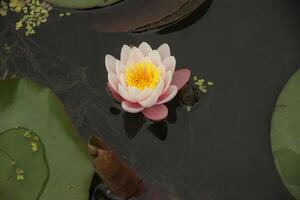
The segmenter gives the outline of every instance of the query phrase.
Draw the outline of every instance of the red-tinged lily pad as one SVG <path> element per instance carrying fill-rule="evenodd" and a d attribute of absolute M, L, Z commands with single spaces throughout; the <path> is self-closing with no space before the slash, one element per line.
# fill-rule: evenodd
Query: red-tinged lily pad
<path fill-rule="evenodd" d="M 290 192 L 294 195 L 296 199 L 300 200 L 300 70 L 298 70 L 292 77 L 288 82 L 282 91 L 277 101 L 275 109 L 273 114 L 271 128 L 271 135 L 272 149 L 276 165 L 277 168 L 283 182 Z"/>
<path fill-rule="evenodd" d="M 70 119 L 64 110 L 64 106 L 52 91 L 27 79 L 19 79 L 17 78 L 0 81 L 0 132 L 2 132 L 0 139 L 0 177 L 5 179 L 0 181 L 0 197 L 6 200 L 29 200 L 36 199 L 43 200 L 56 199 L 71 200 L 78 199 L 87 200 L 89 197 L 89 187 L 92 177 L 93 171 L 86 148 Z M 11 167 L 7 162 L 14 160 L 13 164 L 23 170 L 24 180 L 15 181 L 16 176 Z M 35 135 L 38 139 L 37 146 L 33 144 Z M 15 127 L 25 127 L 23 128 L 11 129 Z M 11 155 L 10 161 L 6 156 Z M 8 155 L 4 155 L 4 150 Z"/>
<path fill-rule="evenodd" d="M 163 19 L 159 21 L 148 24 L 141 27 L 139 27 L 133 30 L 135 32 L 141 32 L 153 29 L 157 29 L 174 24 L 175 23 L 182 20 L 188 16 L 203 4 L 206 0 L 190 0 L 185 4 L 177 11 L 171 15 L 167 16 Z"/>
<path fill-rule="evenodd" d="M 97 10 L 94 15 L 93 24 L 93 29 L 103 32 L 127 32 L 142 26 L 156 22 L 158 22 L 171 15 L 175 13 L 183 7 L 189 0 L 178 0 L 174 1 L 166 0 L 127 0 L 108 9 Z"/>

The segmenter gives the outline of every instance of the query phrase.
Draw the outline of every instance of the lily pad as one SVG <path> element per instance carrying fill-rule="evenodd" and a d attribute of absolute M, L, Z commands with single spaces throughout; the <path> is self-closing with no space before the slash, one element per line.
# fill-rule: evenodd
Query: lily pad
<path fill-rule="evenodd" d="M 188 16 L 194 11 L 202 5 L 207 0 L 189 0 L 188 2 L 177 11 L 174 14 L 167 16 L 163 19 L 159 21 L 149 24 L 145 25 L 134 30 L 132 31 L 137 32 L 141 32 L 149 30 L 163 28 L 163 27 L 171 25 L 177 22 L 182 20 Z"/>
<path fill-rule="evenodd" d="M 91 165 L 86 148 L 80 137 L 64 109 L 63 105 L 51 90 L 35 83 L 27 79 L 19 79 L 8 79 L 0 82 L 0 132 L 2 132 L 0 140 L 0 149 L 6 149 L 8 153 L 13 155 L 17 158 L 16 163 L 20 168 L 24 169 L 24 180 L 15 182 L 17 186 L 9 186 L 15 196 L 7 199 L 20 200 L 27 200 L 38 199 L 22 194 L 28 186 L 26 193 L 32 193 L 39 196 L 39 200 L 59 199 L 70 200 L 87 200 L 89 197 L 89 187 L 92 177 L 94 171 Z M 37 152 L 30 153 L 24 150 L 26 142 L 22 141 L 24 129 L 27 129 L 38 136 L 41 145 Z M 9 171 L 8 158 L 1 153 L 0 158 L 1 179 L 2 175 L 2 169 L 6 169 L 5 174 L 6 178 L 15 171 Z M 44 157 L 39 156 L 35 161 L 35 153 L 40 153 L 45 152 Z M 41 176 L 36 177 L 32 177 L 32 172 L 41 173 Z M 37 187 L 37 183 L 45 183 L 45 188 Z M 45 173 L 48 165 L 49 172 L 47 180 Z M 23 129 L 11 129 L 14 127 L 26 127 Z M 29 146 L 29 151 L 35 149 Z M 0 185 L 0 190 L 6 186 Z M 14 141 L 18 141 L 18 145 L 14 144 Z M 38 190 L 41 194 L 36 194 Z M 27 183 L 25 188 L 22 186 Z"/>
<path fill-rule="evenodd" d="M 56 6 L 67 8 L 82 9 L 92 8 L 97 7 L 103 7 L 111 5 L 120 1 L 122 0 L 46 0 L 50 3 Z"/>
<path fill-rule="evenodd" d="M 127 0 L 110 8 L 96 11 L 94 15 L 93 24 L 94 29 L 101 32 L 127 32 L 150 23 L 158 22 L 166 17 L 175 13 L 185 5 L 189 0 L 178 0 L 170 2 L 170 0 Z"/>
<path fill-rule="evenodd" d="M 272 149 L 277 169 L 284 183 L 290 192 L 294 195 L 296 199 L 300 200 L 300 70 L 298 70 L 292 77 L 288 82 L 282 91 L 277 101 L 276 107 L 273 114 L 271 128 L 271 135 Z"/>
<path fill-rule="evenodd" d="M 43 144 L 39 137 L 30 130 L 21 128 L 13 128 L 0 134 L 0 172 L 1 170 L 0 179 L 0 195 L 2 199 L 38 199 L 47 184 L 49 172 Z"/>

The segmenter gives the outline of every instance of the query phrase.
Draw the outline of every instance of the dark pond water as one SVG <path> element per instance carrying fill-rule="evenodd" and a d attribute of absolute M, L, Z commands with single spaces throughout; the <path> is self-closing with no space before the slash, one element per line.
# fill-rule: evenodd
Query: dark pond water
<path fill-rule="evenodd" d="M 293 198 L 283 185 L 275 168 L 270 145 L 270 120 L 276 99 L 281 89 L 292 73 L 300 67 L 300 0 L 249 0 L 245 1 L 235 0 L 215 0 L 206 14 L 198 21 L 185 29 L 165 34 L 149 33 L 138 34 L 116 33 L 102 33 L 92 30 L 89 23 L 94 11 L 80 12 L 69 17 L 52 20 L 40 28 L 38 34 L 32 37 L 25 37 L 9 28 L 9 20 L 2 20 L 1 28 L 9 32 L 1 35 L 1 43 L 6 42 L 14 46 L 14 52 L 7 63 L 1 67 L 1 75 L 8 70 L 9 75 L 15 74 L 28 77 L 53 89 L 63 102 L 84 139 L 93 133 L 98 134 L 117 150 L 148 180 L 165 189 L 180 199 L 191 200 L 222 200 L 226 199 L 237 200 L 292 200 Z M 176 56 L 177 68 L 190 67 L 194 75 L 213 81 L 215 85 L 203 96 L 195 109 L 189 112 L 182 108 L 178 108 L 172 119 L 165 123 L 152 125 L 147 121 L 120 112 L 105 90 L 107 75 L 104 63 L 104 55 L 111 54 L 118 58 L 122 44 L 138 44 L 145 40 L 154 47 L 166 42 L 171 46 L 172 54 Z"/>

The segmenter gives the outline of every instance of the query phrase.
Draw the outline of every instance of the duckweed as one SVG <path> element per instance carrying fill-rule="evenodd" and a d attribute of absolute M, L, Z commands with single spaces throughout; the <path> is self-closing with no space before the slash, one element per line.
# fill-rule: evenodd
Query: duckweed
<path fill-rule="evenodd" d="M 17 168 L 16 171 L 16 179 L 19 181 L 21 181 L 25 179 L 24 174 L 25 173 L 23 169 L 19 168 Z"/>
<path fill-rule="evenodd" d="M 36 0 L 1 0 L 0 3 L 0 15 L 3 16 L 7 16 L 10 12 L 15 13 L 19 13 L 21 17 L 16 23 L 15 26 L 16 30 L 23 30 L 25 31 L 25 35 L 28 36 L 36 33 L 36 28 L 40 26 L 42 24 L 46 22 L 49 17 L 49 13 L 52 9 L 52 6 L 44 1 Z M 60 13 L 59 17 L 66 16 L 70 16 L 71 14 L 70 12 Z"/>

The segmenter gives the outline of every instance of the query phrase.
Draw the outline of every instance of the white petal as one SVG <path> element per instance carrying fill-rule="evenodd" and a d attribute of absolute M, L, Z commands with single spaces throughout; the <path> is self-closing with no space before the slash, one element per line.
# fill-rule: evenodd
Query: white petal
<path fill-rule="evenodd" d="M 138 104 L 134 104 L 129 102 L 123 101 L 122 104 L 122 108 L 126 111 L 132 113 L 137 113 L 142 111 L 143 109 L 144 111 L 144 108 Z"/>
<path fill-rule="evenodd" d="M 159 97 L 157 104 L 162 104 L 168 102 L 173 99 L 176 95 L 178 91 L 177 87 L 173 85 L 171 85 L 164 94 Z"/>
<path fill-rule="evenodd" d="M 119 79 L 121 84 L 127 89 L 127 84 L 126 83 L 124 74 L 120 74 L 120 75 Z"/>
<path fill-rule="evenodd" d="M 168 88 L 169 87 L 172 80 L 172 76 L 173 76 L 171 72 L 172 71 L 167 71 L 164 78 L 164 86 L 165 84 L 164 89 L 162 93 L 164 93 Z"/>
<path fill-rule="evenodd" d="M 119 84 L 118 87 L 118 91 L 121 96 L 126 100 L 130 102 L 135 103 L 137 102 L 129 93 L 125 87 L 123 85 Z"/>
<path fill-rule="evenodd" d="M 156 66 L 160 66 L 161 64 L 161 58 L 157 50 L 154 50 L 150 52 L 148 56 Z"/>
<path fill-rule="evenodd" d="M 146 62 L 153 63 L 152 61 L 149 57 L 145 57 L 142 62 Z"/>
<path fill-rule="evenodd" d="M 165 59 L 165 58 L 170 56 L 171 55 L 169 45 L 165 43 L 166 44 L 162 44 L 158 49 L 158 51 L 160 55 L 162 60 Z"/>
<path fill-rule="evenodd" d="M 164 84 L 162 80 L 161 80 L 157 87 L 156 88 L 148 98 L 143 101 L 139 102 L 143 107 L 150 107 L 156 104 L 157 101 L 163 90 L 164 86 Z"/>
<path fill-rule="evenodd" d="M 125 71 L 125 67 L 123 63 L 121 61 L 117 60 L 116 63 L 116 73 L 119 78 L 121 73 L 122 75 Z"/>
<path fill-rule="evenodd" d="M 166 70 L 164 65 L 160 65 L 158 68 L 160 69 L 161 73 L 161 79 L 162 77 L 163 81 L 165 76 Z"/>
<path fill-rule="evenodd" d="M 129 94 L 139 102 L 144 100 L 150 96 L 152 94 L 153 90 L 154 89 L 147 88 L 143 90 L 140 90 L 134 87 L 128 87 L 128 90 Z"/>
<path fill-rule="evenodd" d="M 113 56 L 109 55 L 106 55 L 105 58 L 105 65 L 108 73 L 116 73 L 116 69 L 115 71 L 116 65 L 116 60 Z"/>
<path fill-rule="evenodd" d="M 144 42 L 140 44 L 139 49 L 143 54 L 144 56 L 148 56 L 149 54 L 152 50 L 152 49 L 148 43 Z"/>
<path fill-rule="evenodd" d="M 108 73 L 108 80 L 111 87 L 116 91 L 118 91 L 117 89 L 118 83 L 119 85 L 119 80 L 115 74 L 113 73 Z"/>
<path fill-rule="evenodd" d="M 129 46 L 125 45 L 124 44 L 121 50 L 121 61 L 125 66 L 129 58 L 129 56 L 131 49 Z"/>
<path fill-rule="evenodd" d="M 170 56 L 166 58 L 163 60 L 163 65 L 165 66 L 166 70 L 167 71 L 171 71 L 172 75 L 173 75 L 175 70 L 176 64 L 176 60 L 174 56 Z"/>
<path fill-rule="evenodd" d="M 144 59 L 144 55 L 142 53 L 137 47 L 133 47 L 131 50 L 129 57 L 129 61 L 128 59 L 127 64 L 128 62 L 133 63 L 139 62 L 143 60 Z"/>

